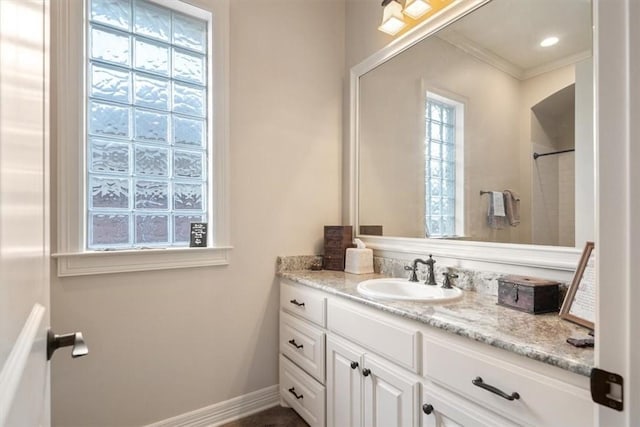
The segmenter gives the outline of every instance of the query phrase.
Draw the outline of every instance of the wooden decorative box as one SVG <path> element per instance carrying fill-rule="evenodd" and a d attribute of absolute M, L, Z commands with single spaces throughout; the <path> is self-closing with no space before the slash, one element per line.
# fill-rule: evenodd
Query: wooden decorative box
<path fill-rule="evenodd" d="M 510 275 L 499 279 L 498 304 L 518 310 L 535 314 L 554 312 L 559 311 L 559 283 L 552 281 L 530 277 Z"/>
<path fill-rule="evenodd" d="M 343 271 L 345 267 L 345 257 L 347 248 L 354 247 L 353 242 L 353 235 L 352 226 L 324 226 L 324 251 L 323 268 L 327 270 Z"/>

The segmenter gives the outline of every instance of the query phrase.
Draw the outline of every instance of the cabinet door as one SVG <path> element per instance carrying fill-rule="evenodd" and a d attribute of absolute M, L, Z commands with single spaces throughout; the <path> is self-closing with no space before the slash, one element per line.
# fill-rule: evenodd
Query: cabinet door
<path fill-rule="evenodd" d="M 417 427 L 419 423 L 419 382 L 410 375 L 399 368 L 374 356 L 367 354 L 364 358 L 364 367 L 362 372 L 364 379 L 364 424 L 368 427 Z"/>
<path fill-rule="evenodd" d="M 517 426 L 499 416 L 490 412 L 459 396 L 431 384 L 422 384 L 422 398 L 421 405 L 419 410 L 422 417 L 422 427 L 515 427 Z"/>
<path fill-rule="evenodd" d="M 343 427 L 347 426 L 356 427 L 362 426 L 362 378 L 361 374 L 363 350 L 329 334 L 326 342 L 327 356 L 326 390 L 327 406 L 327 427 Z"/>

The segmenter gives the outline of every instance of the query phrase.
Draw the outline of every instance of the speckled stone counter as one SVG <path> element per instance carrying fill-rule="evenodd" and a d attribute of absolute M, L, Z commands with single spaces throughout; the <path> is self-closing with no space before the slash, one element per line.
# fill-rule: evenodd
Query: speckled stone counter
<path fill-rule="evenodd" d="M 520 312 L 497 305 L 495 296 L 472 291 L 465 291 L 462 299 L 452 303 L 442 304 L 371 299 L 358 293 L 356 288 L 358 283 L 367 279 L 385 277 L 380 274 L 356 275 L 341 272 L 327 271 L 296 270 L 292 267 L 302 267 L 301 263 L 289 260 L 286 267 L 279 261 L 278 275 L 282 278 L 335 295 L 355 301 L 390 313 L 421 322 L 448 332 L 490 345 L 582 375 L 589 376 L 593 363 L 593 349 L 580 349 L 566 343 L 567 337 L 587 337 L 587 330 L 579 326 L 560 319 L 556 313 L 535 315 Z"/>

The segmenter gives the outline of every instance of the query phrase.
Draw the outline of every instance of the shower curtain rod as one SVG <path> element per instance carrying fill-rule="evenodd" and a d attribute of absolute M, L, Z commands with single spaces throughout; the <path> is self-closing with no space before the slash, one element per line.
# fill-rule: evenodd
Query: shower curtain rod
<path fill-rule="evenodd" d="M 559 151 L 544 153 L 540 154 L 535 152 L 533 154 L 533 159 L 535 160 L 539 157 L 564 153 L 570 152 L 574 152 L 576 150 L 574 149 L 566 149 L 568 150 L 563 150 Z"/>

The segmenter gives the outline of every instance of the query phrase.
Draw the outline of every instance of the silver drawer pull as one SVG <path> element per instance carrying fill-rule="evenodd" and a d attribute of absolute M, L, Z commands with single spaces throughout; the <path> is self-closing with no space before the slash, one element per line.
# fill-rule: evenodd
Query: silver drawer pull
<path fill-rule="evenodd" d="M 303 399 L 303 395 L 298 395 L 295 391 L 295 387 L 293 387 L 287 390 L 297 398 L 295 399 Z"/>
<path fill-rule="evenodd" d="M 499 396 L 507 400 L 511 401 L 520 399 L 520 395 L 516 392 L 511 393 L 510 395 L 495 387 L 491 385 L 484 383 L 481 377 L 477 377 L 471 382 L 476 386 L 486 390 Z"/>

